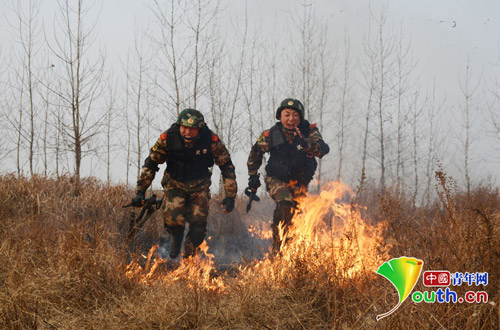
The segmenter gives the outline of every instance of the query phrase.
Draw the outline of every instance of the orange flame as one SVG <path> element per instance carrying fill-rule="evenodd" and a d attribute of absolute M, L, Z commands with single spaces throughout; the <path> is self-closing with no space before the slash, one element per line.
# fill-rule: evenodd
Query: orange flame
<path fill-rule="evenodd" d="M 197 249 L 198 252 L 195 257 L 190 257 L 181 261 L 177 268 L 171 271 L 159 273 L 157 271 L 159 266 L 166 262 L 155 253 L 159 245 L 154 245 L 149 251 L 144 268 L 140 266 L 138 261 L 134 260 L 129 263 L 126 268 L 126 276 L 131 279 L 135 279 L 139 282 L 147 285 L 151 285 L 158 281 L 166 283 L 172 283 L 180 281 L 191 287 L 202 287 L 209 290 L 222 291 L 225 289 L 225 285 L 221 278 L 214 277 L 215 272 L 216 273 L 213 260 L 214 256 L 208 252 L 209 247 L 205 240 Z"/>
<path fill-rule="evenodd" d="M 354 193 L 349 186 L 341 182 L 331 182 L 326 185 L 319 195 L 307 195 L 299 200 L 299 207 L 293 219 L 293 223 L 288 233 L 292 240 L 291 251 L 301 245 L 320 252 L 327 258 L 337 257 L 340 261 L 337 265 L 346 271 L 345 275 L 351 276 L 365 269 L 375 270 L 387 257 L 383 252 L 381 256 L 377 251 L 377 247 L 382 247 L 382 233 L 385 228 L 385 223 L 379 223 L 375 225 L 371 225 L 364 221 L 357 206 L 341 202 L 344 197 L 348 196 L 352 197 Z M 348 256 L 348 260 L 342 259 Z"/>
<path fill-rule="evenodd" d="M 341 202 L 346 197 L 352 197 L 353 193 L 349 186 L 341 182 L 327 183 L 319 195 L 308 194 L 298 200 L 298 207 L 286 234 L 281 225 L 278 227 L 282 244 L 278 257 L 264 260 L 242 270 L 244 274 L 241 279 L 253 275 L 263 281 L 278 283 L 282 281 L 286 281 L 290 274 L 300 267 L 305 271 L 310 273 L 331 272 L 336 278 L 351 278 L 376 269 L 388 256 L 387 251 L 390 246 L 384 246 L 382 233 L 386 225 L 381 222 L 375 225 L 371 225 L 362 219 L 359 206 Z"/>
<path fill-rule="evenodd" d="M 248 231 L 251 235 L 251 237 L 257 237 L 263 240 L 270 239 L 272 239 L 272 229 L 268 223 L 262 222 L 261 221 L 260 225 L 250 225 L 248 229 Z"/>

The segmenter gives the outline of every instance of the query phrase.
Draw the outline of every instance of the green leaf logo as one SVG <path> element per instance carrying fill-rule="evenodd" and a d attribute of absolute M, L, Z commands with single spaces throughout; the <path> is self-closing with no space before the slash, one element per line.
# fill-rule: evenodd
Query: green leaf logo
<path fill-rule="evenodd" d="M 390 281 L 397 290 L 399 297 L 399 303 L 392 309 L 390 311 L 383 314 L 377 315 L 376 319 L 377 321 L 395 312 L 410 294 L 417 282 L 423 266 L 423 261 L 415 258 L 407 257 L 403 257 L 391 259 L 390 261 L 384 263 L 378 268 L 377 273 Z"/>

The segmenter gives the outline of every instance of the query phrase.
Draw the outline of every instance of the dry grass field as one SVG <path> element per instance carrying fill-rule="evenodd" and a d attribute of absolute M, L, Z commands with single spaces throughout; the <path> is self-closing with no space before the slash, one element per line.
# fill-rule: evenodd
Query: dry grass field
<path fill-rule="evenodd" d="M 77 195 L 70 178 L 18 178 L 8 175 L 0 177 L 0 329 L 368 329 L 499 329 L 500 269 L 500 195 L 497 188 L 479 186 L 469 194 L 458 191 L 444 173 L 437 173 L 439 199 L 425 207 L 415 207 L 411 202 L 388 191 L 383 193 L 369 188 L 353 202 L 347 187 L 333 183 L 320 194 L 308 197 L 303 203 L 304 207 L 295 219 L 294 235 L 280 256 L 270 258 L 267 254 L 270 245 L 269 226 L 273 204 L 268 198 L 254 204 L 250 213 L 245 213 L 246 198 L 240 197 L 233 213 L 223 216 L 217 206 L 220 196 L 212 196 L 209 224 L 209 238 L 204 244 L 206 252 L 195 259 L 181 263 L 163 260 L 162 229 L 160 212 L 155 213 L 129 248 L 125 240 L 130 210 L 121 207 L 135 194 L 124 186 L 108 186 L 94 179 L 84 179 Z M 482 304 L 415 303 L 408 298 L 395 313 L 377 322 L 375 316 L 388 311 L 398 302 L 398 295 L 391 283 L 374 272 L 385 261 L 400 256 L 414 257 L 424 261 L 424 270 L 448 270 L 452 272 L 489 272 L 489 284 L 485 287 L 462 286 L 454 288 L 460 295 L 469 290 L 485 290 L 490 300 Z M 414 290 L 426 291 L 420 279 Z"/>

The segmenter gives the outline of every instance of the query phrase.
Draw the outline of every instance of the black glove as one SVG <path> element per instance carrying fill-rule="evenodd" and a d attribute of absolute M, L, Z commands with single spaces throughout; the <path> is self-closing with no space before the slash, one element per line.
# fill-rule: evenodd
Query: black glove
<path fill-rule="evenodd" d="M 303 138 L 299 138 L 298 144 L 300 145 L 301 149 L 307 149 L 309 145 L 308 146 L 308 142 L 307 140 Z"/>
<path fill-rule="evenodd" d="M 221 207 L 224 214 L 229 213 L 234 209 L 235 199 L 234 197 L 227 197 L 222 200 Z"/>
<path fill-rule="evenodd" d="M 134 206 L 143 206 L 144 204 L 145 197 L 145 193 L 142 191 L 138 191 L 137 194 L 132 200 L 131 204 Z"/>
<path fill-rule="evenodd" d="M 256 175 L 251 175 L 249 176 L 248 187 L 253 191 L 257 191 L 257 190 L 261 185 L 259 178 L 259 174 L 254 174 Z"/>
<path fill-rule="evenodd" d="M 322 156 L 319 158 L 321 158 L 325 155 L 329 153 L 330 149 L 328 145 L 329 144 L 327 144 L 322 140 L 319 141 L 320 148 L 322 152 Z"/>

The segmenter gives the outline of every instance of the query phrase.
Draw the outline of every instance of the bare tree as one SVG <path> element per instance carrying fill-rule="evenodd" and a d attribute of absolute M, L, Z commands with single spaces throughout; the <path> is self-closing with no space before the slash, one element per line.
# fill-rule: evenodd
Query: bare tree
<path fill-rule="evenodd" d="M 396 190 L 399 195 L 404 189 L 404 166 L 405 162 L 404 155 L 404 137 L 405 123 L 407 123 L 408 113 L 405 109 L 403 103 L 409 90 L 412 88 L 411 83 L 409 79 L 417 64 L 412 60 L 410 52 L 411 48 L 411 42 L 405 44 L 403 38 L 403 28 L 401 27 L 397 40 L 396 49 L 397 82 L 396 85 L 397 101 L 396 105 L 397 109 L 397 150 L 396 173 Z M 414 152 L 417 151 L 415 142 L 416 134 L 416 129 L 417 101 L 418 91 L 415 91 L 414 100 L 409 101 L 414 104 L 413 121 L 413 140 Z M 416 157 L 413 157 L 414 161 L 416 161 Z M 417 116 L 421 116 L 419 112 Z M 416 171 L 414 175 L 418 175 Z"/>
<path fill-rule="evenodd" d="M 89 143 L 93 140 L 100 131 L 100 115 L 96 111 L 96 102 L 99 96 L 105 59 L 102 55 L 92 61 L 90 50 L 94 40 L 93 36 L 96 23 L 91 23 L 88 29 L 85 25 L 85 19 L 90 7 L 84 7 L 86 0 L 68 1 L 70 0 L 58 0 L 59 9 L 58 26 L 54 32 L 54 45 L 48 45 L 61 64 L 63 72 L 57 71 L 63 84 L 61 90 L 52 89 L 71 116 L 70 123 L 63 123 L 63 135 L 67 138 L 74 157 L 75 167 L 74 174 L 78 185 L 80 176 L 82 158 L 88 153 L 95 151 Z M 84 152 L 84 146 L 90 147 Z"/>
<path fill-rule="evenodd" d="M 41 137 L 42 149 L 43 172 L 45 176 L 49 175 L 49 166 L 53 163 L 55 175 L 59 177 L 61 170 L 61 159 L 65 150 L 62 134 L 64 130 L 63 124 L 65 121 L 62 106 L 56 94 L 53 93 L 54 90 L 62 90 L 62 81 L 58 79 L 54 71 L 55 66 L 47 55 L 46 60 L 43 70 L 40 71 L 39 81 L 42 88 L 40 88 L 41 101 L 43 112 L 43 133 Z"/>
<path fill-rule="evenodd" d="M 278 20 L 275 16 L 271 44 L 265 47 L 263 56 L 267 60 L 263 63 L 266 63 L 266 70 L 261 77 L 260 84 L 265 91 L 265 93 L 260 95 L 259 102 L 260 125 L 260 132 L 267 128 L 269 119 L 274 120 L 274 112 L 266 112 L 266 114 L 262 114 L 262 109 L 275 108 L 278 106 L 279 88 L 280 84 L 279 77 L 279 69 L 282 65 L 282 57 L 285 52 L 285 48 L 281 43 L 284 37 L 280 34 L 277 34 L 280 30 L 277 25 Z"/>
<path fill-rule="evenodd" d="M 29 168 L 30 175 L 34 174 L 35 135 L 36 130 L 35 123 L 37 119 L 37 111 L 35 98 L 36 88 L 36 76 L 34 62 L 37 51 L 37 45 L 36 41 L 41 31 L 39 24 L 39 19 L 40 1 L 36 0 L 29 0 L 23 4 L 20 0 L 13 0 L 11 6 L 15 19 L 15 23 L 11 23 L 15 36 L 21 47 L 21 53 L 19 57 L 19 63 L 22 67 L 23 74 L 25 78 L 21 80 L 23 83 L 21 90 L 22 97 L 27 97 L 22 102 L 27 109 L 27 124 L 17 128 L 26 131 L 18 136 L 23 136 L 27 140 Z M 22 116 L 20 113 L 19 125 L 22 124 L 21 118 Z"/>
<path fill-rule="evenodd" d="M 306 105 L 305 110 L 305 118 L 311 118 L 312 107 L 316 76 L 317 72 L 314 70 L 316 67 L 318 59 L 317 52 L 314 51 L 316 45 L 317 35 L 315 34 L 316 30 L 313 23 L 315 19 L 312 4 L 307 2 L 302 5 L 302 16 L 297 19 L 297 26 L 299 30 L 300 41 L 295 47 L 297 66 L 299 72 L 298 77 L 291 81 L 298 83 L 297 89 L 300 90 L 300 97 L 303 103 Z M 296 38 L 292 37 L 292 41 Z"/>
<path fill-rule="evenodd" d="M 10 109 L 7 98 L 7 93 L 8 85 L 4 82 L 8 80 L 6 71 L 8 66 L 4 62 L 5 58 L 4 58 L 1 46 L 0 47 L 0 90 L 2 91 L 0 94 L 0 122 L 8 122 L 8 113 Z M 4 137 L 9 136 L 9 130 L 3 124 L 0 128 L 0 133 L 4 138 L 0 142 L 0 161 L 8 157 L 9 153 L 8 146 L 8 139 Z"/>
<path fill-rule="evenodd" d="M 250 50 L 249 59 L 249 66 L 247 69 L 246 76 L 247 80 L 245 84 L 244 88 L 242 88 L 242 93 L 246 110 L 248 115 L 248 126 L 249 142 L 251 146 L 254 143 L 256 135 L 260 134 L 255 131 L 254 126 L 255 116 L 254 118 L 255 104 L 256 104 L 255 100 L 256 88 L 254 63 L 255 63 L 257 57 L 256 50 L 255 39 Z M 260 95 L 262 91 L 258 91 L 259 95 Z"/>
<path fill-rule="evenodd" d="M 264 93 L 263 85 L 258 83 L 262 81 L 262 73 L 265 69 L 265 58 L 262 54 L 263 49 L 257 36 L 262 34 L 262 30 L 258 27 L 248 44 L 251 45 L 247 51 L 248 55 L 243 68 L 243 75 L 241 91 L 244 107 L 248 116 L 247 126 L 246 130 L 248 131 L 248 145 L 252 146 L 256 138 L 260 132 L 256 132 L 264 126 L 259 117 L 262 113 L 258 100 L 261 100 Z M 248 31 L 248 12 L 246 6 L 245 8 L 244 31 L 243 38 L 246 39 Z M 257 125 L 258 129 L 255 128 Z"/>
<path fill-rule="evenodd" d="M 147 146 L 148 140 L 146 140 L 143 128 L 147 131 L 151 124 L 151 120 L 149 110 L 150 87 L 148 83 L 152 58 L 144 44 L 147 31 L 138 31 L 136 27 L 134 46 L 132 54 L 132 60 L 134 63 L 131 67 L 127 58 L 127 83 L 126 87 L 127 93 L 127 105 L 126 109 L 127 117 L 127 127 L 134 131 L 134 135 L 135 145 L 134 152 L 136 156 L 136 166 L 137 178 L 142 167 L 141 161 L 143 160 L 144 144 Z M 129 123 L 128 118 L 129 106 L 131 106 L 134 120 Z"/>
<path fill-rule="evenodd" d="M 113 136 L 112 133 L 116 128 L 113 124 L 116 117 L 115 110 L 117 110 L 116 99 L 116 84 L 113 83 L 112 79 L 108 79 L 108 90 L 106 110 L 105 117 L 105 149 L 106 177 L 106 181 L 109 186 L 111 182 L 111 163 L 113 148 L 114 141 L 112 139 Z"/>
<path fill-rule="evenodd" d="M 183 44 L 182 39 L 187 39 L 183 34 L 185 30 L 185 26 L 183 20 L 184 12 L 177 5 L 179 1 L 173 0 L 163 1 L 154 0 L 153 10 L 160 32 L 160 38 L 155 40 L 163 56 L 160 65 L 162 69 L 155 80 L 157 86 L 167 98 L 163 105 L 164 108 L 171 109 L 171 104 L 174 104 L 174 111 L 169 110 L 175 118 L 179 115 L 181 107 L 189 97 L 182 96 L 184 87 L 183 82 L 184 77 L 190 73 L 189 67 L 188 52 L 189 42 Z"/>
<path fill-rule="evenodd" d="M 470 150 L 473 143 L 472 131 L 473 119 L 474 118 L 473 111 L 475 111 L 474 102 L 473 98 L 480 84 L 481 80 L 480 78 L 474 83 L 472 80 L 472 72 L 470 66 L 470 61 L 468 57 L 467 61 L 465 73 L 463 80 L 460 85 L 464 98 L 464 102 L 463 107 L 461 107 L 463 114 L 465 134 L 463 143 L 464 151 L 464 173 L 467 192 L 470 196 L 471 189 L 470 166 L 471 157 Z"/>
<path fill-rule="evenodd" d="M 214 41 L 211 46 L 207 64 L 209 76 L 208 80 L 209 84 L 210 108 L 212 127 L 217 134 L 221 137 L 230 151 L 234 146 L 232 142 L 234 135 L 238 128 L 238 126 L 235 120 L 236 109 L 240 96 L 240 92 L 243 76 L 243 70 L 246 57 L 247 37 L 246 27 L 242 37 L 236 64 L 232 54 L 227 51 L 225 45 L 222 41 L 218 42 Z M 222 38 L 218 38 L 215 40 L 222 40 Z"/>
<path fill-rule="evenodd" d="M 427 112 L 428 129 L 427 134 L 428 137 L 427 142 L 427 150 L 426 173 L 426 188 L 424 198 L 427 206 L 431 201 L 431 183 L 433 176 L 434 170 L 434 166 L 437 162 L 436 155 L 436 148 L 438 139 L 437 135 L 439 130 L 436 126 L 437 122 L 436 118 L 439 114 L 443 108 L 444 98 L 438 107 L 436 104 L 436 85 L 434 80 L 432 92 L 432 98 L 431 105 L 427 107 L 428 111 Z"/>
<path fill-rule="evenodd" d="M 376 53 L 374 53 L 369 45 L 371 37 L 371 31 L 370 29 L 364 43 L 364 50 L 367 60 L 366 68 L 363 73 L 365 87 L 367 90 L 367 100 L 365 113 L 361 158 L 361 170 L 359 182 L 356 195 L 358 198 L 363 191 L 365 182 L 367 176 L 367 170 L 368 148 L 370 129 L 370 119 L 373 112 L 376 76 Z"/>
<path fill-rule="evenodd" d="M 331 108 L 331 91 L 334 84 L 333 80 L 334 66 L 335 61 L 332 55 L 333 51 L 329 48 L 329 44 L 327 41 L 327 28 L 325 27 L 322 33 L 319 37 L 319 42 L 316 48 L 318 53 L 319 71 L 316 84 L 318 90 L 317 91 L 316 101 L 317 107 L 316 111 L 318 120 L 318 125 L 319 129 L 322 134 L 329 133 L 324 129 L 330 126 L 330 120 L 332 112 Z M 316 174 L 318 185 L 317 190 L 320 191 L 322 186 L 323 163 L 323 159 L 318 159 L 318 169 Z M 340 114 L 340 123 L 341 127 L 340 130 L 343 130 L 345 122 L 346 118 L 346 112 Z M 346 86 L 346 93 L 344 96 L 343 110 L 346 110 L 347 96 L 347 91 L 348 87 Z M 348 86 L 348 76 L 344 82 Z M 323 138 L 326 140 L 326 134 Z M 346 132 L 344 130 L 342 134 Z"/>
<path fill-rule="evenodd" d="M 340 105 L 338 125 L 337 141 L 338 145 L 338 161 L 337 180 L 340 180 L 342 177 L 342 171 L 344 159 L 344 155 L 346 134 L 346 126 L 349 116 L 350 111 L 349 104 L 349 99 L 348 101 L 351 86 L 350 85 L 351 66 L 350 61 L 351 56 L 350 53 L 350 45 L 349 41 L 347 37 L 347 33 L 345 33 L 344 38 L 344 64 L 343 71 L 342 80 L 340 84 Z"/>
<path fill-rule="evenodd" d="M 161 30 L 161 39 L 157 40 L 156 41 L 165 57 L 169 66 L 165 65 L 163 66 L 167 68 L 165 72 L 170 81 L 169 80 L 164 88 L 164 84 L 159 81 L 156 82 L 158 86 L 173 103 L 175 107 L 175 113 L 177 116 L 180 112 L 181 101 L 180 90 L 181 89 L 180 82 L 181 74 L 179 74 L 178 61 L 179 61 L 175 41 L 177 26 L 180 20 L 175 0 L 169 0 L 169 7 L 163 7 L 161 1 L 155 0 L 153 9 L 156 19 Z M 174 88 L 170 88 L 170 82 Z M 166 108 L 169 109 L 168 104 L 166 104 Z M 173 89 L 173 93 L 169 92 Z"/>
<path fill-rule="evenodd" d="M 55 121 L 54 126 L 56 129 L 56 138 L 53 142 L 53 148 L 55 153 L 56 169 L 55 169 L 57 178 L 61 173 L 62 175 L 63 168 L 61 164 L 63 157 L 67 157 L 64 146 L 66 138 L 64 134 L 65 122 L 66 122 L 65 117 L 65 112 L 63 108 L 60 104 L 56 103 L 55 110 Z M 58 81 L 58 90 L 62 90 L 61 81 Z"/>
<path fill-rule="evenodd" d="M 44 175 L 46 176 L 48 175 L 49 151 L 49 131 L 51 127 L 50 121 L 51 109 L 51 105 L 50 98 L 51 94 L 50 90 L 52 83 L 51 71 L 52 66 L 49 61 L 47 61 L 45 71 L 44 77 L 42 78 L 47 86 L 48 86 L 43 93 L 42 100 L 43 98 L 43 109 L 44 113 L 43 130 L 42 142 L 43 146 L 43 161 Z"/>
<path fill-rule="evenodd" d="M 131 165 L 132 139 L 132 122 L 130 118 L 129 111 L 130 102 L 129 99 L 130 90 L 129 83 L 130 79 L 129 74 L 129 54 L 127 54 L 127 59 L 125 64 L 124 69 L 126 76 L 124 102 L 123 107 L 124 105 L 123 117 L 121 117 L 124 122 L 126 133 L 126 140 L 121 140 L 125 145 L 126 153 L 125 157 L 126 173 L 126 179 L 125 181 L 128 186 L 129 182 L 129 174 Z"/>
<path fill-rule="evenodd" d="M 207 54 L 210 36 L 205 32 L 210 31 L 211 24 L 216 23 L 219 11 L 220 1 L 218 0 L 191 0 L 188 4 L 187 13 L 194 12 L 194 18 L 187 16 L 188 25 L 193 34 L 194 43 L 193 44 L 193 66 L 194 64 L 192 95 L 192 107 L 197 108 L 197 101 L 200 95 L 200 86 L 203 90 L 204 87 L 199 84 L 200 77 L 202 76 L 204 70 L 205 58 Z"/>
<path fill-rule="evenodd" d="M 412 156 L 413 164 L 414 178 L 412 196 L 413 206 L 415 206 L 417 200 L 419 189 L 420 184 L 419 177 L 419 161 L 421 157 L 419 156 L 419 152 L 421 137 L 420 138 L 421 132 L 421 117 L 424 112 L 424 107 L 420 105 L 419 98 L 420 94 L 420 90 L 415 90 L 413 94 L 413 99 L 411 103 L 412 115 L 411 125 L 412 129 Z M 400 188 L 399 184 L 397 188 Z"/>
<path fill-rule="evenodd" d="M 21 157 L 21 153 L 24 148 L 24 143 L 26 140 L 24 127 L 25 123 L 25 91 L 26 71 L 24 65 L 19 68 L 14 65 L 10 65 L 14 68 L 8 79 L 8 83 L 6 87 L 9 92 L 9 96 L 5 101 L 5 108 L 10 109 L 11 115 L 5 117 L 14 131 L 12 138 L 15 148 L 15 156 L 16 170 L 19 178 L 22 174 L 22 170 L 24 166 Z"/>
<path fill-rule="evenodd" d="M 394 53 L 394 43 L 392 38 L 386 38 L 384 30 L 387 20 L 387 11 L 382 12 L 378 21 L 378 39 L 374 50 L 377 56 L 376 61 L 375 90 L 376 113 L 378 118 L 378 127 L 379 131 L 378 140 L 380 147 L 380 157 L 379 162 L 381 174 L 380 175 L 380 185 L 381 189 L 385 189 L 386 181 L 386 151 L 385 144 L 386 132 L 385 128 L 386 114 L 386 110 L 389 101 L 392 96 L 390 95 L 393 91 L 391 79 L 392 79 L 394 61 L 392 57 Z"/>
<path fill-rule="evenodd" d="M 207 58 L 210 45 L 215 41 L 212 33 L 217 23 L 219 11 L 219 0 L 192 0 L 185 2 L 174 0 L 161 1 L 155 0 L 153 9 L 159 31 L 159 37 L 153 37 L 161 55 L 157 59 L 162 68 L 155 77 L 156 88 L 163 94 L 159 101 L 172 117 L 177 117 L 183 107 L 198 107 L 201 98 L 209 89 L 208 78 L 202 79 L 208 75 Z"/>

